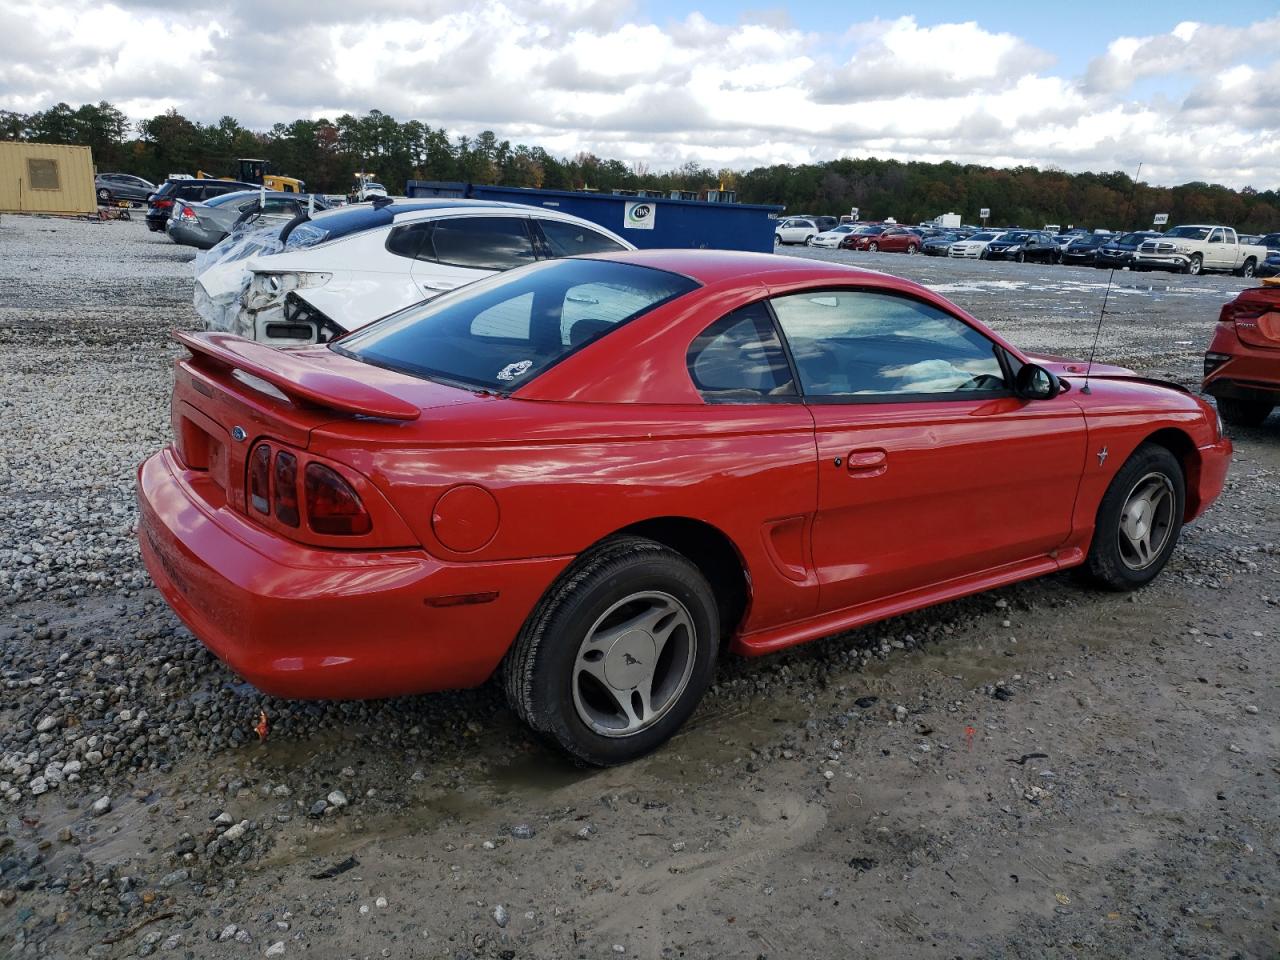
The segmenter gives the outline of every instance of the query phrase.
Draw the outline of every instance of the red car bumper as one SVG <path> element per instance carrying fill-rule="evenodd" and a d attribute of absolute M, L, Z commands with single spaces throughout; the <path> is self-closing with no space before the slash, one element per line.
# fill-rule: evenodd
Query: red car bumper
<path fill-rule="evenodd" d="M 1224 437 L 1215 443 L 1198 448 L 1199 458 L 1199 466 L 1195 476 L 1188 476 L 1187 503 L 1187 520 L 1189 521 L 1201 515 L 1221 494 L 1232 456 L 1233 446 L 1230 439 Z"/>
<path fill-rule="evenodd" d="M 280 697 L 355 699 L 384 697 L 480 685 L 492 674 L 543 591 L 568 563 L 569 557 L 468 564 L 442 563 L 420 550 L 362 552 L 315 549 L 284 539 L 200 494 L 200 486 L 209 482 L 203 472 L 187 470 L 168 449 L 143 462 L 138 472 L 139 538 L 143 559 L 158 590 L 195 635 L 230 668 L 263 692 Z"/>

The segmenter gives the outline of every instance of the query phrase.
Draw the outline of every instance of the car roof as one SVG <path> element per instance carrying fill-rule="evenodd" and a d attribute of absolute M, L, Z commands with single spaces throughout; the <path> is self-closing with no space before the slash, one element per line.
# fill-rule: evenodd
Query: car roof
<path fill-rule="evenodd" d="M 646 249 L 594 255 L 581 259 L 604 259 L 662 270 L 688 277 L 705 286 L 732 280 L 740 280 L 745 276 L 767 278 L 770 283 L 785 283 L 829 280 L 840 284 L 875 278 L 882 282 L 884 275 L 878 272 L 832 262 L 768 253 L 702 249 Z"/>
<path fill-rule="evenodd" d="M 502 202 L 452 199 L 399 200 L 376 205 L 362 203 L 347 205 L 314 217 L 312 221 L 328 230 L 330 239 L 391 224 L 401 215 L 429 211 L 452 211 L 505 209 L 528 213 L 535 209 L 528 205 Z"/>

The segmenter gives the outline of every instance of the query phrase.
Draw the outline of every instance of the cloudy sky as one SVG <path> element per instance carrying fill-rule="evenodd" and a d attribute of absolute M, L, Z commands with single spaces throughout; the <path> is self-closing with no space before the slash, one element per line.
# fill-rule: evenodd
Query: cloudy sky
<path fill-rule="evenodd" d="M 173 107 L 204 122 L 229 113 L 250 126 L 374 109 L 471 134 L 488 127 L 506 138 L 569 154 L 583 149 L 663 168 L 693 159 L 714 167 L 820 160 L 843 155 L 1130 171 L 1143 161 L 1143 180 L 1165 184 L 1200 179 L 1265 189 L 1280 186 L 1280 18 L 1272 3 L 1082 2 L 855 3 L 820 0 L 771 7 L 716 0 L 289 0 L 122 0 L 114 4 L 69 0 L 0 0 L 0 108 L 32 111 L 62 100 L 75 104 L 106 98 L 137 119 Z"/>

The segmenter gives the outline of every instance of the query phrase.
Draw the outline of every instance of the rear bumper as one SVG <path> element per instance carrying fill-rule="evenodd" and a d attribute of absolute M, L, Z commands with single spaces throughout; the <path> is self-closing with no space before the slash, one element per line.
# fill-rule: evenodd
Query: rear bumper
<path fill-rule="evenodd" d="M 1209 354 L 1227 358 L 1215 365 L 1202 382 L 1202 391 L 1212 396 L 1244 400 L 1267 398 L 1280 402 L 1280 344 L 1273 348 L 1257 346 L 1242 342 L 1231 325 L 1220 323 L 1209 347 Z"/>
<path fill-rule="evenodd" d="M 189 226 L 170 219 L 165 225 L 165 229 L 171 239 L 180 244 L 194 247 L 203 250 L 212 248 L 225 234 L 215 237 L 207 230 L 198 226 Z"/>
<path fill-rule="evenodd" d="M 363 552 L 316 549 L 289 541 L 255 525 L 227 507 L 215 507 L 196 492 L 205 475 L 185 469 L 169 449 L 147 459 L 138 470 L 139 539 L 142 556 L 155 585 L 185 624 L 225 664 L 260 690 L 274 696 L 308 699 L 365 699 L 475 686 L 491 676 L 539 597 L 570 561 L 568 557 L 472 564 L 444 564 L 420 550 Z"/>

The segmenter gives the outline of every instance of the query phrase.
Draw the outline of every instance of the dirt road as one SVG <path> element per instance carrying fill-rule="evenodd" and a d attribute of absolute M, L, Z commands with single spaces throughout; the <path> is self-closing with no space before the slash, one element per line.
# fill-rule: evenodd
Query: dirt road
<path fill-rule="evenodd" d="M 656 756 L 608 772 L 576 770 L 526 739 L 494 689 L 368 704 L 295 704 L 261 697 L 203 651 L 151 590 L 132 541 L 134 464 L 167 440 L 172 326 L 193 326 L 186 251 L 137 223 L 101 225 L 6 217 L 0 223 L 0 412 L 0 940 L 0 953 L 14 956 L 676 958 L 1280 957 L 1280 506 L 1280 415 L 1261 430 L 1236 431 L 1236 459 L 1223 500 L 1190 529 L 1161 580 L 1136 595 L 1099 594 L 1059 575 L 903 617 L 764 660 L 728 660 L 691 726 Z M 1086 268 L 937 261 L 903 256 L 792 251 L 842 259 L 924 280 L 1032 351 L 1085 354 L 1107 274 Z M 1118 274 L 1098 357 L 1193 385 L 1217 308 L 1244 280 Z M 266 715 L 265 743 L 252 729 Z"/>

